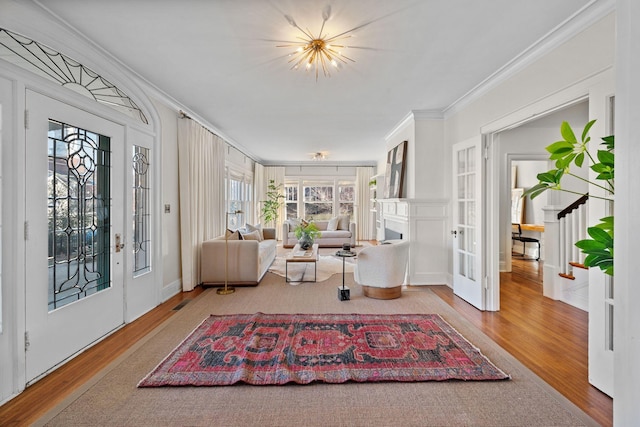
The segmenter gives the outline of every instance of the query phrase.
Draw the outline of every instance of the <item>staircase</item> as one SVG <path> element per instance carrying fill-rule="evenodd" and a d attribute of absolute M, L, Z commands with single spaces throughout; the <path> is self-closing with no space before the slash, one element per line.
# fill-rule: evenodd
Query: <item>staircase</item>
<path fill-rule="evenodd" d="M 588 194 L 586 194 L 563 210 L 557 215 L 559 222 L 559 253 L 560 257 L 558 274 L 566 279 L 575 280 L 574 272 L 574 268 L 588 269 L 583 264 L 585 256 L 574 244 L 578 241 L 587 238 L 587 208 Z"/>
<path fill-rule="evenodd" d="M 575 245 L 577 241 L 587 238 L 588 214 L 588 195 L 584 195 L 566 208 L 545 207 L 545 230 L 544 234 L 545 258 L 543 281 L 543 295 L 556 300 L 560 300 L 588 312 L 588 290 L 589 280 L 588 269 L 583 265 L 585 256 Z"/>

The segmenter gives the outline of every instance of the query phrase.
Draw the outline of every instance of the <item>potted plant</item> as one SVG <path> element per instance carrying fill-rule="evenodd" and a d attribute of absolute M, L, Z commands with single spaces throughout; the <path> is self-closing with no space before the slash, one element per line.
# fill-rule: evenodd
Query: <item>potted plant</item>
<path fill-rule="evenodd" d="M 300 245 L 301 249 L 306 250 L 312 247 L 314 243 L 316 238 L 321 234 L 315 223 L 309 222 L 303 220 L 294 230 L 295 235 Z"/>
<path fill-rule="evenodd" d="M 275 181 L 271 179 L 268 186 L 267 196 L 267 200 L 261 201 L 262 205 L 261 213 L 260 217 L 265 221 L 265 224 L 274 223 L 272 224 L 277 225 L 278 216 L 278 212 L 284 202 L 283 200 L 285 197 L 281 191 L 283 184 L 275 185 Z"/>
<path fill-rule="evenodd" d="M 599 149 L 595 158 L 588 152 L 588 143 L 590 139 L 588 132 L 596 121 L 592 120 L 585 127 L 581 136 L 581 141 L 577 139 L 571 127 L 567 122 L 563 122 L 560 129 L 563 139 L 552 144 L 545 149 L 551 154 L 550 160 L 556 160 L 556 169 L 536 175 L 540 182 L 525 192 L 523 197 L 529 195 L 532 199 L 548 190 L 566 191 L 576 194 L 580 193 L 562 188 L 561 181 L 565 175 L 583 179 L 571 173 L 570 168 L 572 164 L 580 168 L 585 160 L 592 162 L 590 168 L 598 175 L 594 178 L 602 184 L 586 180 L 590 184 L 605 190 L 610 197 L 601 197 L 590 194 L 590 197 L 599 198 L 609 201 L 613 201 L 614 191 L 614 135 L 601 138 L 605 149 Z M 584 263 L 585 267 L 599 267 L 606 275 L 614 276 L 613 264 L 614 222 L 613 215 L 600 219 L 600 223 L 587 229 L 590 238 L 578 241 L 574 244 L 586 255 Z"/>

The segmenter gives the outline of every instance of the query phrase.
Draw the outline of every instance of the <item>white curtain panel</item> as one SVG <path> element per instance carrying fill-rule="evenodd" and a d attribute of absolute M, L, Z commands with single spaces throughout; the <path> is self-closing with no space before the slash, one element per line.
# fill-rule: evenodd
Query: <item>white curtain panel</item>
<path fill-rule="evenodd" d="M 265 166 L 264 169 L 264 182 L 265 196 L 260 200 L 266 200 L 266 193 L 270 180 L 274 180 L 274 184 L 277 186 L 282 184 L 281 190 L 284 195 L 285 167 Z M 263 224 L 263 226 L 270 226 L 275 227 L 276 233 L 276 238 L 281 241 L 282 237 L 282 224 L 285 219 L 286 212 L 284 202 L 278 212 L 278 220 L 277 224 Z"/>
<path fill-rule="evenodd" d="M 266 192 L 268 183 L 265 183 L 264 166 L 258 163 L 255 163 L 254 174 L 254 196 L 253 200 L 255 201 L 254 206 L 254 213 L 253 217 L 255 222 L 261 222 L 261 211 L 262 205 L 261 201 L 266 200 Z"/>
<path fill-rule="evenodd" d="M 357 167 L 356 172 L 356 215 L 357 237 L 358 240 L 372 240 L 371 231 L 372 226 L 371 221 L 371 216 L 370 211 L 371 207 L 369 183 L 373 175 L 373 167 Z"/>
<path fill-rule="evenodd" d="M 200 252 L 203 241 L 222 235 L 224 225 L 225 195 L 224 188 L 225 166 L 225 141 L 191 119 L 186 118 L 178 120 L 178 148 L 181 230 L 182 278 L 183 291 L 190 291 L 200 283 Z"/>

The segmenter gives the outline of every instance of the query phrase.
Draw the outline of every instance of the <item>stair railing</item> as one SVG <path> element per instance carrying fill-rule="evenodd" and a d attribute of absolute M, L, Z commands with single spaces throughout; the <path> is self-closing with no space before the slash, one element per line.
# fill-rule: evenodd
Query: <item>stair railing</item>
<path fill-rule="evenodd" d="M 573 279 L 573 267 L 583 265 L 585 257 L 583 253 L 574 245 L 578 241 L 587 238 L 587 203 L 589 196 L 585 194 L 569 206 L 558 213 L 557 217 L 559 221 L 559 258 L 558 271 L 559 275 L 566 278 Z"/>

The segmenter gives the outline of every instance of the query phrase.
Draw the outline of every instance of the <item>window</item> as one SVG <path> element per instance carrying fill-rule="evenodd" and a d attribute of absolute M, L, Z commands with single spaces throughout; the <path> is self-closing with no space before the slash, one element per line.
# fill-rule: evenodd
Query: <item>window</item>
<path fill-rule="evenodd" d="M 334 186 L 332 182 L 317 182 L 313 183 L 304 183 L 303 187 L 304 195 L 304 217 L 309 220 L 329 220 L 333 216 Z"/>
<path fill-rule="evenodd" d="M 227 228 L 234 230 L 243 226 L 247 221 L 251 219 L 250 213 L 252 210 L 252 197 L 253 191 L 252 176 L 240 172 L 228 170 L 226 181 L 226 190 L 227 212 Z M 234 214 L 238 211 L 243 213 Z"/>
<path fill-rule="evenodd" d="M 285 182 L 285 192 L 286 218 L 303 218 L 309 220 L 325 221 L 342 214 L 350 215 L 351 220 L 354 220 L 355 198 L 356 185 L 354 180 L 346 177 L 333 179 L 297 179 L 290 177 Z"/>
<path fill-rule="evenodd" d="M 298 218 L 298 183 L 297 182 L 293 183 L 286 183 L 284 188 L 285 190 L 286 218 L 287 219 Z"/>
<path fill-rule="evenodd" d="M 355 184 L 351 181 L 342 181 L 338 183 L 338 191 L 339 213 L 341 215 L 348 214 L 353 221 L 354 210 L 355 190 Z"/>

